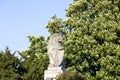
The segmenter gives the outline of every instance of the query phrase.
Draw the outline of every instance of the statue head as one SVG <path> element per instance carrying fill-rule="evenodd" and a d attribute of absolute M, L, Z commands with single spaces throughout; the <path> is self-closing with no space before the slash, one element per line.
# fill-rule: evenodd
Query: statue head
<path fill-rule="evenodd" d="M 52 35 L 51 36 L 48 43 L 48 48 L 54 47 L 53 46 L 57 48 L 57 47 L 61 47 L 63 45 L 61 44 L 63 39 L 62 37 L 59 33 L 55 33 Z"/>

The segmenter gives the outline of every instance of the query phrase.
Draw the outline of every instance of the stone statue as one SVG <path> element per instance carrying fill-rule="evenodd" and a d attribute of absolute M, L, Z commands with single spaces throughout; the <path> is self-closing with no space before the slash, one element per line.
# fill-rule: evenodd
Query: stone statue
<path fill-rule="evenodd" d="M 64 53 L 64 51 L 62 45 L 62 40 L 63 40 L 62 36 L 58 33 L 55 33 L 51 35 L 49 39 L 47 48 L 48 50 L 47 55 L 48 53 L 49 61 L 49 65 L 47 69 L 47 70 L 44 71 L 44 80 L 56 80 L 56 77 L 61 74 L 61 73 L 66 72 L 66 71 L 63 59 Z"/>
<path fill-rule="evenodd" d="M 49 67 L 59 67 L 64 66 L 63 63 L 64 49 L 63 51 L 62 44 L 62 40 L 63 40 L 62 36 L 58 33 L 55 33 L 51 35 L 49 40 L 48 43 L 48 47 L 47 45 L 48 51 L 49 52 L 47 52 L 50 60 L 49 62 L 49 64 L 50 62 Z"/>

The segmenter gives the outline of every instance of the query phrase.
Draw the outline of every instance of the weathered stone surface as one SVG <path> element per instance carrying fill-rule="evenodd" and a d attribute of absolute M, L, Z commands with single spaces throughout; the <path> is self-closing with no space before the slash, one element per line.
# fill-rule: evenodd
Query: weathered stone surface
<path fill-rule="evenodd" d="M 48 67 L 48 70 L 45 70 L 44 75 L 44 80 L 50 79 L 51 80 L 56 80 L 56 77 L 60 74 L 64 72 L 63 68 L 61 67 L 56 67 L 52 68 Z"/>
<path fill-rule="evenodd" d="M 49 67 L 59 67 L 63 65 L 63 62 L 64 50 L 63 50 L 61 42 L 62 42 L 62 36 L 60 34 L 56 33 L 55 33 L 52 35 L 51 36 L 48 42 L 48 46 L 47 49 L 48 47 L 48 52 L 47 52 L 50 60 L 49 62 L 49 64 L 50 62 Z"/>

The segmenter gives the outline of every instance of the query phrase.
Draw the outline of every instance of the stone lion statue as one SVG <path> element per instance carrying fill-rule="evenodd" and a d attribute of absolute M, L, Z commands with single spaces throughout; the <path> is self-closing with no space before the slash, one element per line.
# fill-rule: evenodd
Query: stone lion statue
<path fill-rule="evenodd" d="M 64 51 L 62 47 L 62 44 L 61 43 L 63 39 L 61 35 L 59 33 L 55 33 L 51 35 L 49 40 L 48 43 L 48 47 L 47 45 L 48 51 L 49 52 L 47 52 L 49 57 L 49 61 L 50 59 L 49 64 L 50 62 L 49 67 L 58 67 L 63 66 L 63 61 Z"/>

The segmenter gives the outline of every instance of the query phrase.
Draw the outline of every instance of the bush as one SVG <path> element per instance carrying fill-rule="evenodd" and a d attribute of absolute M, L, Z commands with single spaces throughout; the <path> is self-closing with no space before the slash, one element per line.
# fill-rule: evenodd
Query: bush
<path fill-rule="evenodd" d="M 65 73 L 64 73 L 58 76 L 56 80 L 86 80 L 83 76 L 76 72 L 67 72 Z"/>

